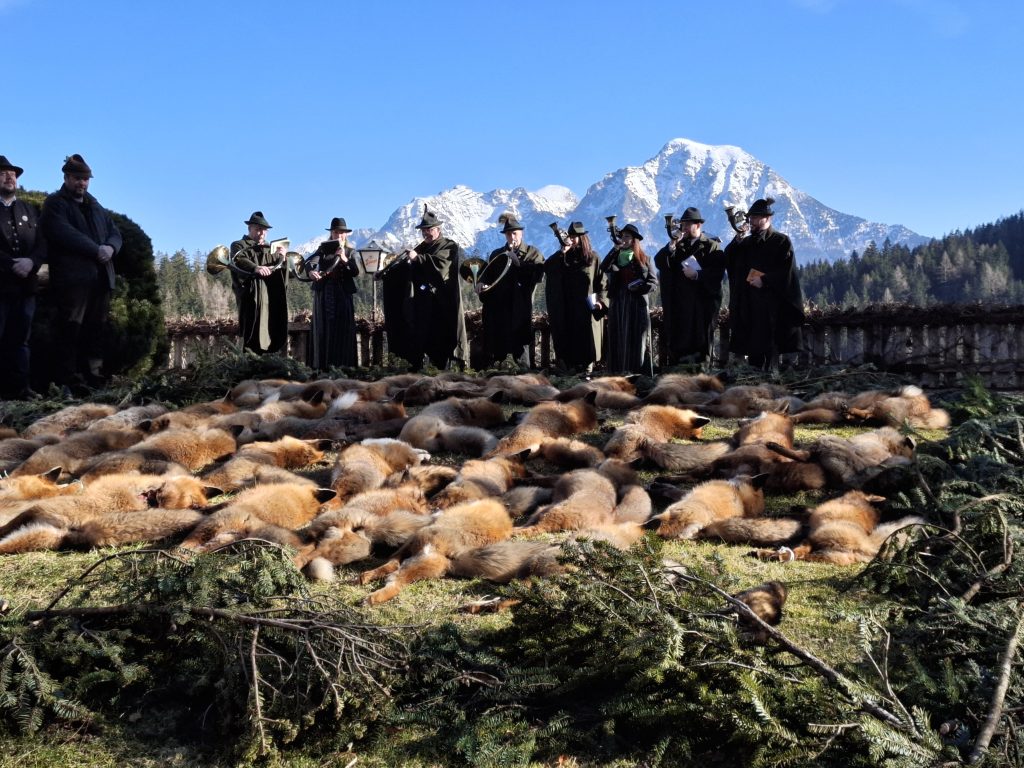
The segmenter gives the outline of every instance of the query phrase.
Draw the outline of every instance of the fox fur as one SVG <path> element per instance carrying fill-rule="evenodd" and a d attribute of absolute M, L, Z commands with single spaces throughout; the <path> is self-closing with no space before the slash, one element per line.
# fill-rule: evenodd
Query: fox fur
<path fill-rule="evenodd" d="M 247 536 L 263 526 L 271 525 L 293 530 L 303 527 L 315 518 L 320 511 L 322 505 L 334 497 L 334 492 L 329 489 L 318 489 L 305 484 L 294 483 L 254 487 L 243 491 L 225 507 L 204 518 L 186 538 L 182 543 L 182 549 L 205 550 L 214 542 L 219 545 Z"/>
<path fill-rule="evenodd" d="M 592 392 L 584 398 L 571 401 L 567 403 L 545 402 L 534 406 L 527 414 L 523 420 L 511 433 L 500 440 L 496 448 L 489 453 L 486 457 L 519 453 L 528 449 L 535 453 L 545 441 L 562 437 L 570 437 L 577 434 L 594 430 L 597 426 L 597 414 L 594 402 L 596 395 Z"/>
<path fill-rule="evenodd" d="M 550 503 L 552 495 L 552 489 L 528 485 L 513 488 L 502 495 L 501 499 L 512 518 L 516 520 L 532 514 L 542 505 Z"/>
<path fill-rule="evenodd" d="M 73 528 L 66 528 L 55 524 L 40 521 L 24 525 L 0 540 L 0 554 L 17 554 L 30 551 L 65 549 L 89 549 L 102 546 L 113 546 L 139 542 L 153 542 L 178 535 L 193 528 L 203 516 L 199 511 L 156 509 L 131 513 L 122 512 L 99 515 Z"/>
<path fill-rule="evenodd" d="M 552 400 L 559 394 L 559 390 L 551 385 L 550 381 L 545 376 L 535 373 L 514 375 L 496 375 L 490 377 L 480 395 L 484 397 L 491 397 L 499 393 L 509 402 L 533 405 L 546 401 Z"/>
<path fill-rule="evenodd" d="M 464 578 L 481 578 L 497 583 L 504 584 L 516 579 L 523 579 L 535 576 L 546 577 L 563 572 L 564 568 L 558 561 L 559 545 L 542 542 L 517 540 L 508 540 L 470 550 L 458 555 L 451 560 L 449 575 Z"/>
<path fill-rule="evenodd" d="M 851 398 L 848 405 L 847 414 L 850 419 L 876 424 L 891 426 L 901 426 L 905 423 L 912 427 L 922 429 L 941 429 L 948 428 L 950 424 L 949 414 L 945 410 L 933 408 L 928 398 L 921 389 L 915 386 L 904 386 L 896 395 L 875 391 L 863 392 Z"/>
<path fill-rule="evenodd" d="M 12 476 L 37 475 L 59 466 L 63 469 L 65 476 L 75 476 L 97 456 L 104 453 L 128 448 L 140 442 L 144 436 L 141 432 L 133 430 L 84 430 L 70 435 L 55 444 L 42 446 L 12 472 Z"/>
<path fill-rule="evenodd" d="M 765 547 L 774 547 L 791 546 L 802 539 L 806 527 L 802 521 L 788 517 L 772 518 L 762 518 L 730 517 L 708 524 L 694 535 L 698 539 L 715 539 L 728 543 L 753 545 Z"/>
<path fill-rule="evenodd" d="M 618 502 L 612 514 L 612 518 L 615 523 L 645 523 L 650 517 L 653 510 L 652 501 L 647 491 L 640 485 L 631 484 L 624 487 L 617 494 Z"/>
<path fill-rule="evenodd" d="M 764 411 L 775 412 L 788 412 L 792 403 L 786 390 L 780 386 L 768 384 L 742 385 L 730 387 L 720 394 L 717 400 L 707 405 L 695 406 L 695 410 L 703 414 L 728 418 L 742 418 L 755 416 Z"/>
<path fill-rule="evenodd" d="M 570 472 L 560 477 L 552 491 L 552 504 L 537 510 L 528 520 L 526 526 L 517 529 L 517 533 L 527 535 L 568 530 L 579 530 L 613 522 L 613 514 L 617 504 L 616 487 L 608 477 L 596 470 L 583 469 Z"/>
<path fill-rule="evenodd" d="M 624 425 L 616 429 L 604 447 L 606 456 L 631 461 L 641 456 L 638 445 L 642 440 L 665 443 L 674 438 L 694 440 L 701 438 L 702 427 L 711 420 L 692 411 L 665 405 L 648 405 L 627 415 Z"/>
<path fill-rule="evenodd" d="M 358 493 L 381 487 L 389 475 L 420 464 L 430 459 L 430 454 L 399 440 L 383 439 L 366 441 L 348 447 L 340 454 L 332 471 L 330 486 L 336 491 L 339 502 L 343 504 Z"/>
<path fill-rule="evenodd" d="M 465 453 L 475 456 L 481 456 L 494 448 L 497 439 L 484 428 L 503 423 L 504 415 L 500 404 L 491 398 L 478 398 L 462 399 L 453 397 L 429 405 L 404 425 L 398 438 L 414 446 L 430 451 L 445 451 Z"/>
<path fill-rule="evenodd" d="M 385 480 L 383 487 L 388 488 L 414 487 L 422 492 L 426 496 L 431 496 L 435 494 L 454 480 L 459 471 L 453 467 L 442 465 L 420 465 L 410 467 L 401 472 L 395 472 Z"/>
<path fill-rule="evenodd" d="M 34 453 L 45 445 L 51 445 L 58 442 L 61 438 L 53 434 L 45 434 L 34 438 L 27 438 L 11 437 L 0 441 L 0 474 L 6 475 L 19 466 Z"/>
<path fill-rule="evenodd" d="M 254 486 L 287 483 L 298 483 L 316 486 L 315 482 L 286 469 L 244 457 L 239 456 L 209 470 L 202 475 L 204 482 L 222 489 L 226 494 Z"/>
<path fill-rule="evenodd" d="M 45 434 L 57 435 L 61 437 L 84 429 L 97 420 L 111 415 L 116 412 L 115 406 L 99 404 L 86 403 L 80 405 L 70 406 L 47 416 L 40 418 L 23 430 L 22 437 L 27 438 L 35 438 Z"/>
<path fill-rule="evenodd" d="M 704 528 L 711 523 L 733 517 L 761 517 L 764 513 L 763 476 L 752 477 L 740 476 L 729 480 L 714 480 L 697 485 L 681 499 L 650 519 L 649 526 L 656 529 L 657 534 L 665 538 L 693 539 Z"/>
<path fill-rule="evenodd" d="M 360 575 L 360 581 L 364 584 L 387 576 L 385 585 L 368 596 L 367 603 L 374 605 L 394 598 L 404 586 L 418 580 L 442 577 L 449 572 L 452 560 L 468 551 L 507 539 L 512 534 L 512 520 L 499 500 L 485 499 L 453 507 L 438 514 L 432 523 L 420 529 L 383 565 Z"/>
<path fill-rule="evenodd" d="M 245 458 L 253 461 L 286 469 L 300 469 L 321 460 L 324 456 L 324 450 L 330 446 L 330 441 L 307 441 L 287 436 L 272 442 L 261 442 L 245 445 L 239 448 L 235 454 L 235 458 Z"/>
<path fill-rule="evenodd" d="M 780 624 L 783 618 L 783 607 L 788 597 L 788 589 L 784 584 L 778 581 L 769 581 L 733 595 L 734 598 L 747 606 L 753 614 L 766 624 L 773 626 Z M 765 643 L 770 635 L 752 620 L 733 608 L 728 611 L 738 613 L 739 625 L 748 630 L 750 639 L 758 643 Z"/>
<path fill-rule="evenodd" d="M 730 441 L 722 440 L 709 442 L 685 444 L 664 442 L 653 442 L 644 437 L 638 441 L 636 447 L 639 454 L 645 459 L 662 469 L 679 474 L 687 474 L 697 477 L 709 474 L 715 460 L 732 451 L 733 447 Z"/>
<path fill-rule="evenodd" d="M 559 393 L 555 399 L 560 402 L 565 402 L 584 397 L 593 390 L 597 393 L 595 401 L 595 407 L 616 410 L 628 410 L 641 405 L 643 401 L 636 395 L 636 388 L 633 382 L 634 376 L 610 376 L 599 378 L 589 382 L 584 382 Z"/>
<path fill-rule="evenodd" d="M 820 466 L 820 470 L 830 487 L 839 488 L 858 488 L 874 474 L 870 470 L 895 463 L 910 464 L 914 456 L 915 444 L 912 438 L 903 435 L 891 427 L 882 427 L 876 430 L 860 434 L 848 439 L 829 435 L 821 436 L 807 451 L 790 450 L 774 443 L 767 444 L 771 449 L 798 462 L 815 462 L 811 466 Z"/>
<path fill-rule="evenodd" d="M 510 490 L 517 479 L 524 477 L 525 471 L 522 455 L 516 456 L 500 456 L 485 460 L 481 459 L 468 461 L 463 464 L 454 480 L 438 493 L 432 500 L 435 507 L 442 509 L 466 502 L 484 498 L 500 496 Z"/>
<path fill-rule="evenodd" d="M 87 430 L 103 430 L 118 429 L 131 430 L 138 429 L 142 422 L 156 418 L 168 412 L 167 407 L 159 404 L 151 404 L 131 407 L 118 411 L 110 415 L 92 422 L 88 425 Z"/>
<path fill-rule="evenodd" d="M 84 474 L 98 475 L 136 470 L 150 461 L 164 461 L 179 464 L 191 472 L 198 471 L 218 460 L 233 455 L 237 445 L 235 437 L 232 433 L 218 429 L 202 429 L 198 431 L 176 428 L 153 434 L 126 449 L 100 456 L 83 465 L 80 470 Z"/>
<path fill-rule="evenodd" d="M 284 386 L 293 383 L 283 379 L 266 379 L 264 380 L 244 380 L 233 387 L 225 396 L 225 400 L 239 408 L 256 408 L 269 396 L 278 392 Z"/>
<path fill-rule="evenodd" d="M 540 457 L 557 466 L 570 469 L 595 467 L 605 460 L 606 456 L 600 449 L 581 441 L 568 438 L 555 438 L 542 443 L 539 449 Z"/>
<path fill-rule="evenodd" d="M 723 392 L 725 388 L 721 380 L 714 376 L 706 374 L 689 375 L 681 374 L 665 374 L 660 377 L 655 386 L 644 398 L 644 402 L 650 405 L 663 405 L 681 407 L 689 407 L 697 405 L 703 405 L 716 399 L 719 393 Z"/>

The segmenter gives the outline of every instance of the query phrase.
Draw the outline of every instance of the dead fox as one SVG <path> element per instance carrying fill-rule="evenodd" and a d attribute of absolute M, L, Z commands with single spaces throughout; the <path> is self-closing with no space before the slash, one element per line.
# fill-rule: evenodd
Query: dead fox
<path fill-rule="evenodd" d="M 451 559 L 449 575 L 464 578 L 482 578 L 492 582 L 504 584 L 515 579 L 523 579 L 535 576 L 546 577 L 560 573 L 565 569 L 558 561 L 560 545 L 543 542 L 516 540 L 507 540 L 464 552 Z"/>
<path fill-rule="evenodd" d="M 903 435 L 891 427 L 883 427 L 873 431 L 860 434 L 848 439 L 834 436 L 826 435 L 815 441 L 808 450 L 794 450 L 772 443 L 768 444 L 771 449 L 798 462 L 812 462 L 820 468 L 830 487 L 839 488 L 858 488 L 873 476 L 873 470 L 884 465 L 889 466 L 895 463 L 909 464 L 913 459 L 915 444 L 912 438 Z"/>
<path fill-rule="evenodd" d="M 479 499 L 500 496 L 510 490 L 517 479 L 524 477 L 526 472 L 523 462 L 525 456 L 521 454 L 510 456 L 500 456 L 489 459 L 471 460 L 464 463 L 453 481 L 438 493 L 432 500 L 435 507 L 444 509 L 466 502 Z"/>
<path fill-rule="evenodd" d="M 725 388 L 719 378 L 706 374 L 688 375 L 680 374 L 665 374 L 659 378 L 655 386 L 644 399 L 647 404 L 686 407 L 705 404 L 714 400 Z"/>
<path fill-rule="evenodd" d="M 69 435 L 56 444 L 41 447 L 12 472 L 12 476 L 37 475 L 56 467 L 61 467 L 64 471 L 64 477 L 75 477 L 97 456 L 107 452 L 125 449 L 139 443 L 144 436 L 141 432 L 124 430 L 109 430 L 99 431 L 85 430 Z"/>
<path fill-rule="evenodd" d="M 879 526 L 879 513 L 872 503 L 885 500 L 855 490 L 817 506 L 809 515 L 807 536 L 803 543 L 791 550 L 784 549 L 780 551 L 759 550 L 754 553 L 762 559 L 779 560 L 807 560 L 844 565 L 869 562 L 876 556 L 883 542 L 896 531 L 912 525 L 923 524 L 924 520 L 918 517 L 908 517 Z"/>
<path fill-rule="evenodd" d="M 272 442 L 261 442 L 249 444 L 239 448 L 235 454 L 235 458 L 245 458 L 253 461 L 286 469 L 300 469 L 321 460 L 325 451 L 331 447 L 331 441 L 308 441 L 286 436 Z"/>
<path fill-rule="evenodd" d="M 702 429 L 711 420 L 692 411 L 665 405 L 648 405 L 627 415 L 624 425 L 616 429 L 604 447 L 605 454 L 610 457 L 631 461 L 639 457 L 638 443 L 645 439 L 654 442 L 665 443 L 674 438 L 695 440 L 700 438 Z"/>
<path fill-rule="evenodd" d="M 517 529 L 517 533 L 525 535 L 568 530 L 578 530 L 612 522 L 617 500 L 616 487 L 608 477 L 597 470 L 582 469 L 570 472 L 560 477 L 552 491 L 552 504 L 537 510 L 528 520 L 526 526 Z"/>
<path fill-rule="evenodd" d="M 0 475 L 6 475 L 19 466 L 34 453 L 45 445 L 51 445 L 58 442 L 61 438 L 54 434 L 45 434 L 34 438 L 25 438 L 11 437 L 0 441 Z"/>
<path fill-rule="evenodd" d="M 552 400 L 559 394 L 559 390 L 551 384 L 549 379 L 541 374 L 532 373 L 516 375 L 497 375 L 489 377 L 480 395 L 484 397 L 491 397 L 499 393 L 509 402 L 533 405 L 546 401 Z"/>
<path fill-rule="evenodd" d="M 637 452 L 645 459 L 665 470 L 692 477 L 701 477 L 709 475 L 715 460 L 727 454 L 733 450 L 732 442 L 725 440 L 686 444 L 663 442 L 654 442 L 642 437 L 636 444 Z"/>
<path fill-rule="evenodd" d="M 580 433 L 594 430 L 597 425 L 597 413 L 594 404 L 596 396 L 593 392 L 582 399 L 574 400 L 568 403 L 546 402 L 534 406 L 526 415 L 522 422 L 508 435 L 500 440 L 496 448 L 489 453 L 486 457 L 519 453 L 525 450 L 536 451 L 544 441 L 561 437 L 570 437 Z"/>
<path fill-rule="evenodd" d="M 847 414 L 850 419 L 891 426 L 901 426 L 905 423 L 914 428 L 931 429 L 944 429 L 949 427 L 950 423 L 949 415 L 945 410 L 932 408 L 929 400 L 920 388 L 913 386 L 905 386 L 895 395 L 877 391 L 863 392 L 853 397 L 849 402 Z"/>
<path fill-rule="evenodd" d="M 112 415 L 116 410 L 115 406 L 100 404 L 86 403 L 81 405 L 71 406 L 39 419 L 22 431 L 22 438 L 34 438 L 47 433 L 61 437 L 77 431 L 83 430 L 96 420 Z"/>
<path fill-rule="evenodd" d="M 284 379 L 266 379 L 264 380 L 244 380 L 233 387 L 225 396 L 225 400 L 239 408 L 254 408 L 258 406 L 270 395 L 276 393 L 284 386 L 294 383 Z"/>
<path fill-rule="evenodd" d="M 599 408 L 618 410 L 627 410 L 637 407 L 643 402 L 636 394 L 636 388 L 634 382 L 635 376 L 608 376 L 581 383 L 567 390 L 560 392 L 555 399 L 560 402 L 565 402 L 584 397 L 591 391 L 596 391 L 595 405 Z"/>
<path fill-rule="evenodd" d="M 334 572 L 333 566 L 346 565 L 369 557 L 376 545 L 384 545 L 393 549 L 401 546 L 418 531 L 433 522 L 433 517 L 401 509 L 396 509 L 380 515 L 369 514 L 353 510 L 336 510 L 322 514 L 305 529 L 298 533 L 306 541 L 314 542 L 309 546 L 300 548 L 295 560 L 296 567 L 303 568 L 317 560 L 323 561 L 313 566 L 307 573 L 313 578 L 329 581 Z"/>
<path fill-rule="evenodd" d="M 131 407 L 124 409 L 90 423 L 86 429 L 91 430 L 99 430 L 118 429 L 131 430 L 138 429 L 142 422 L 156 418 L 168 412 L 167 407 L 159 404 L 150 404 Z"/>
<path fill-rule="evenodd" d="M 46 472 L 36 475 L 27 475 L 11 477 L 0 477 L 0 510 L 31 500 L 37 500 L 64 495 L 73 495 L 81 492 L 84 486 L 80 483 L 57 484 L 62 471 L 58 466 Z"/>
<path fill-rule="evenodd" d="M 730 517 L 725 519 L 712 522 L 696 533 L 695 539 L 716 539 L 727 543 L 752 545 L 764 547 L 774 547 L 791 546 L 803 539 L 806 528 L 802 521 L 789 517 L 765 518 Z"/>
<path fill-rule="evenodd" d="M 661 537 L 668 538 L 693 539 L 705 527 L 711 523 L 733 517 L 761 517 L 764 513 L 764 496 L 763 492 L 764 476 L 740 476 L 729 480 L 713 480 L 696 486 L 680 500 L 672 504 L 663 512 L 652 517 L 648 523 Z"/>
<path fill-rule="evenodd" d="M 367 599 L 368 604 L 374 605 L 391 599 L 397 595 L 405 585 L 418 580 L 443 577 L 451 568 L 451 560 L 470 550 L 506 539 L 512 534 L 512 520 L 499 500 L 485 499 L 453 507 L 438 514 L 432 523 L 416 532 L 389 560 L 380 567 L 360 574 L 360 582 L 366 584 L 379 578 L 388 577 L 385 586 L 370 594 Z"/>
<path fill-rule="evenodd" d="M 179 535 L 191 529 L 203 516 L 200 512 L 189 510 L 176 510 L 157 509 L 130 513 L 113 513 L 101 515 L 86 521 L 76 528 L 64 528 L 52 523 L 38 522 L 21 527 L 0 541 L 0 554 L 17 554 L 30 551 L 63 549 L 67 548 L 86 549 L 103 546 L 113 546 L 139 542 L 153 542 Z"/>
<path fill-rule="evenodd" d="M 402 428 L 398 438 L 414 446 L 430 451 L 446 451 L 466 453 L 475 456 L 480 456 L 494 448 L 496 440 L 491 433 L 482 428 L 494 426 L 504 421 L 503 411 L 499 403 L 490 398 L 478 398 L 462 399 L 453 397 L 429 405 L 420 413 L 410 419 Z"/>
<path fill-rule="evenodd" d="M 771 626 L 776 626 L 783 620 L 783 608 L 788 596 L 788 590 L 784 584 L 778 581 L 770 581 L 732 595 L 733 597 L 743 603 L 762 621 Z M 765 642 L 768 638 L 768 633 L 756 626 L 752 620 L 744 618 L 741 614 L 739 620 L 741 625 L 749 629 L 752 634 L 751 638 L 756 642 Z"/>
<path fill-rule="evenodd" d="M 618 493 L 618 502 L 612 514 L 612 518 L 615 523 L 645 523 L 650 517 L 653 510 L 651 497 L 641 485 L 631 484 L 620 489 Z"/>
<path fill-rule="evenodd" d="M 259 485 L 265 485 L 287 483 L 297 483 L 310 485 L 316 487 L 316 483 L 289 470 L 243 457 L 235 457 L 220 465 L 212 468 L 202 475 L 203 481 L 228 493 Z"/>
<path fill-rule="evenodd" d="M 243 491 L 226 506 L 203 519 L 182 543 L 182 548 L 200 551 L 246 537 L 263 526 L 279 526 L 293 531 L 307 524 L 316 517 L 324 503 L 334 498 L 333 490 L 313 488 L 304 484 L 276 484 L 267 486 L 258 486 Z"/>
<path fill-rule="evenodd" d="M 422 465 L 410 467 L 401 472 L 392 473 L 385 481 L 383 487 L 388 488 L 415 487 L 428 497 L 437 493 L 449 483 L 454 480 L 459 471 L 453 467 L 442 465 Z"/>
<path fill-rule="evenodd" d="M 234 434 L 220 429 L 204 429 L 196 431 L 184 429 L 170 429 L 152 435 L 124 450 L 109 453 L 84 464 L 79 471 L 95 475 L 136 470 L 149 461 L 165 461 L 182 465 L 190 472 L 198 471 L 218 460 L 223 459 L 233 454 L 237 446 Z"/>
<path fill-rule="evenodd" d="M 430 455 L 425 451 L 413 447 L 402 441 L 390 439 L 364 441 L 360 444 L 349 446 L 340 454 L 331 475 L 331 487 L 336 491 L 339 502 L 343 504 L 354 495 L 363 491 L 379 488 L 391 474 L 402 471 L 429 459 Z"/>
<path fill-rule="evenodd" d="M 742 385 L 730 387 L 720 394 L 716 401 L 695 408 L 699 413 L 726 418 L 742 418 L 755 416 L 762 412 L 788 412 L 794 402 L 783 387 L 768 384 Z"/>
<path fill-rule="evenodd" d="M 544 442 L 540 445 L 539 454 L 545 460 L 559 467 L 572 469 L 592 467 L 596 467 L 606 459 L 605 455 L 600 449 L 581 441 L 568 438 L 555 438 Z"/>

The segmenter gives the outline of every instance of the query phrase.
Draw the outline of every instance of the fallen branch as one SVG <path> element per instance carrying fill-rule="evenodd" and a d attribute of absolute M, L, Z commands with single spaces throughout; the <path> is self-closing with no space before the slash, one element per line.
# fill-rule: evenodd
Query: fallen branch
<path fill-rule="evenodd" d="M 1003 714 L 1003 705 L 1010 680 L 1011 672 L 1015 657 L 1022 626 L 1024 626 L 1024 615 L 1018 602 L 1017 611 L 1017 622 L 1009 638 L 998 668 L 999 673 L 989 709 L 984 725 L 967 760 L 969 765 L 980 761 L 987 750 L 996 730 L 998 724 Z"/>

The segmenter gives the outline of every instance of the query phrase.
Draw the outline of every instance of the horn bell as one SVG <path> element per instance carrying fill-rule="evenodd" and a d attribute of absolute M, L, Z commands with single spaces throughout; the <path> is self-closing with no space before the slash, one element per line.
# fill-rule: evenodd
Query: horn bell
<path fill-rule="evenodd" d="M 217 245 L 208 255 L 206 261 L 206 271 L 212 275 L 217 275 L 230 265 L 229 251 L 227 247 L 223 245 Z"/>

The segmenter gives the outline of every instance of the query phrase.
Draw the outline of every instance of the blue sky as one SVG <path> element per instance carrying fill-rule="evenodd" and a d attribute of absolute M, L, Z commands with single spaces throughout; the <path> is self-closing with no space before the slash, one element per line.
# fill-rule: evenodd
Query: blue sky
<path fill-rule="evenodd" d="M 1024 3 L 1008 0 L 796 0 L 717 2 L 469 2 L 229 2 L 186 0 L 0 0 L 0 21 L 6 70 L 0 152 L 25 169 L 24 186 L 50 191 L 60 186 L 63 156 L 79 151 L 95 170 L 91 190 L 104 205 L 132 217 L 151 236 L 158 251 L 206 251 L 243 234 L 242 221 L 256 208 L 295 243 L 317 236 L 337 214 L 356 227 L 379 227 L 399 204 L 461 183 L 479 190 L 563 184 L 580 196 L 607 171 L 644 162 L 672 138 L 739 146 L 776 169 L 787 181 L 839 211 L 937 236 L 1014 214 L 1024 207 Z"/>

